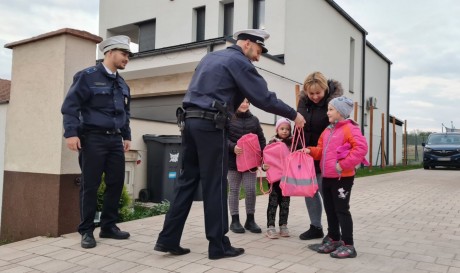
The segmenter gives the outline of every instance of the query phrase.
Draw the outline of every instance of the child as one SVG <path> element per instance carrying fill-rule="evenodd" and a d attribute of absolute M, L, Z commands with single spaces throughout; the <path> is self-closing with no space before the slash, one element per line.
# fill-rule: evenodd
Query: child
<path fill-rule="evenodd" d="M 228 202 L 231 218 L 230 230 L 235 233 L 244 233 L 246 229 L 253 233 L 262 233 L 261 229 L 256 223 L 254 217 L 256 201 L 256 191 L 255 187 L 256 183 L 257 167 L 253 170 L 242 172 L 238 171 L 237 164 L 237 156 L 241 156 L 244 152 L 242 148 L 237 146 L 237 140 L 246 134 L 251 133 L 257 134 L 260 146 L 262 151 L 266 144 L 266 140 L 258 118 L 249 111 L 250 103 L 248 99 L 244 99 L 230 121 L 229 125 L 228 144 L 229 150 L 228 183 L 229 187 Z M 243 228 L 240 222 L 239 215 L 239 198 L 241 185 L 245 191 L 245 197 L 246 221 Z"/>
<path fill-rule="evenodd" d="M 269 196 L 269 199 L 267 211 L 267 230 L 266 235 L 268 238 L 275 239 L 279 238 L 279 236 L 284 237 L 289 237 L 289 231 L 287 225 L 288 216 L 289 212 L 290 198 L 289 196 L 283 196 L 279 185 L 280 180 L 273 183 L 272 191 Z M 291 124 L 289 120 L 285 118 L 282 118 L 277 121 L 276 126 L 276 134 L 269 143 L 270 144 L 274 142 L 279 141 L 283 142 L 290 148 L 292 142 L 291 129 Z M 277 207 L 280 206 L 279 217 L 279 221 L 280 233 L 278 234 L 275 227 L 275 222 Z M 266 164 L 263 164 L 262 168 L 265 172 L 270 166 Z"/>
<path fill-rule="evenodd" d="M 354 179 L 355 171 L 355 166 L 363 162 L 368 149 L 367 142 L 356 123 L 352 120 L 348 118 L 353 108 L 353 101 L 348 98 L 342 96 L 335 98 L 329 102 L 327 114 L 330 124 L 323 132 L 319 138 L 317 147 L 309 147 L 305 149 L 305 153 L 310 153 L 312 157 L 316 160 L 320 159 L 320 165 L 323 176 L 323 201 L 328 223 L 328 233 L 320 246 L 313 249 L 320 253 L 329 253 L 332 258 L 353 258 L 357 256 L 353 240 L 353 226 L 352 217 L 350 211 L 350 197 Z"/>

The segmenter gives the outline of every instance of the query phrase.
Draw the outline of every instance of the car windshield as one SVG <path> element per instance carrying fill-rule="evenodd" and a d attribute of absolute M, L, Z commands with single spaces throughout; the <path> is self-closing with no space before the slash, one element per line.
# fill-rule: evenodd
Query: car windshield
<path fill-rule="evenodd" d="M 460 144 L 460 135 L 454 135 L 456 136 L 450 135 L 432 135 L 428 140 L 428 144 Z"/>

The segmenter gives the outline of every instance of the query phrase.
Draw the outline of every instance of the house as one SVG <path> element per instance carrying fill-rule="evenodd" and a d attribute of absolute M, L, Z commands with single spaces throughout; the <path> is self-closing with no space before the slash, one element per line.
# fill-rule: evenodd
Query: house
<path fill-rule="evenodd" d="M 377 162 L 377 152 L 381 146 L 381 128 L 384 127 L 383 141 L 387 155 L 391 155 L 393 149 L 389 149 L 389 106 L 391 62 L 366 39 L 367 32 L 332 0 L 300 0 L 278 1 L 252 0 L 204 0 L 184 1 L 164 0 L 160 1 L 138 0 L 133 3 L 119 0 L 100 0 L 99 35 L 104 38 L 116 35 L 128 35 L 137 51 L 122 75 L 131 87 L 132 95 L 132 129 L 134 138 L 131 146 L 143 157 L 147 159 L 145 144 L 142 140 L 143 134 L 179 134 L 175 121 L 175 109 L 179 106 L 195 68 L 203 56 L 209 52 L 223 49 L 235 42 L 231 36 L 235 31 L 250 28 L 265 28 L 272 36 L 265 42 L 269 50 L 255 65 L 262 76 L 267 80 L 269 88 L 277 93 L 278 97 L 295 108 L 296 101 L 296 85 L 301 85 L 307 74 L 314 71 L 322 71 L 326 76 L 341 81 L 345 90 L 345 95 L 357 102 L 354 117 L 361 126 L 363 134 L 370 140 L 371 136 L 369 111 L 371 102 L 374 119 L 372 131 L 374 156 L 370 162 Z M 270 137 L 277 117 L 253 107 L 252 112 L 261 120 L 266 136 Z M 136 169 L 134 194 L 145 187 L 145 166 Z M 379 122 L 382 116 L 385 122 Z"/>

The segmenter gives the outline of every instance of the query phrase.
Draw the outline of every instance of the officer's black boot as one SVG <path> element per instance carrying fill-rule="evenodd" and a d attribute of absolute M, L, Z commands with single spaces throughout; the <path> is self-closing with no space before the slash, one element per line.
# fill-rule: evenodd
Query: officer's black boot
<path fill-rule="evenodd" d="M 245 230 L 241 224 L 239 219 L 239 215 L 237 213 L 236 215 L 232 215 L 232 221 L 230 225 L 230 230 L 235 233 L 244 233 L 245 231 Z"/>
<path fill-rule="evenodd" d="M 253 233 L 260 233 L 262 232 L 260 227 L 256 224 L 254 218 L 254 214 L 247 214 L 247 218 L 245 223 L 244 228 L 248 230 Z"/>

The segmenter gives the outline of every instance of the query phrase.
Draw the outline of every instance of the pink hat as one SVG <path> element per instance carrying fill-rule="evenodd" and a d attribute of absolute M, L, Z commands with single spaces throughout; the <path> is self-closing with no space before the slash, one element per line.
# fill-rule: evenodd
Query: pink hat
<path fill-rule="evenodd" d="M 281 127 L 281 124 L 288 124 L 291 128 L 291 123 L 289 119 L 285 118 L 281 118 L 276 122 L 275 131 L 277 132 L 280 125 Z"/>

